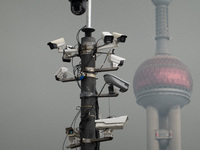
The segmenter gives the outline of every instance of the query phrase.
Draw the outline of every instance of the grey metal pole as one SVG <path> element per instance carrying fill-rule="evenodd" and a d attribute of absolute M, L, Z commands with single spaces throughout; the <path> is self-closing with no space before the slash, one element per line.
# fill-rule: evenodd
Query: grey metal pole
<path fill-rule="evenodd" d="M 96 92 L 96 81 L 94 69 L 95 67 L 95 56 L 94 58 L 93 53 L 95 42 L 95 38 L 91 37 L 91 31 L 89 28 L 85 28 L 84 32 L 86 36 L 82 38 L 80 55 L 81 59 L 81 71 L 86 75 L 82 81 L 81 79 L 81 96 L 80 94 L 81 100 L 81 120 L 79 128 L 80 126 L 81 145 L 81 150 L 94 150 L 95 148 L 95 143 L 91 143 L 96 137 L 95 123 L 96 115 L 95 106 L 97 101 Z"/>
<path fill-rule="evenodd" d="M 81 70 L 85 75 L 84 79 L 82 80 L 81 81 L 81 96 L 80 94 L 81 102 L 81 121 L 79 126 L 80 130 L 81 144 L 81 150 L 95 150 L 96 144 L 97 143 L 92 142 L 96 137 L 95 121 L 96 117 L 96 105 L 98 102 L 98 100 L 96 96 L 96 87 L 95 66 L 95 62 L 94 51 L 96 42 L 94 37 L 92 37 L 92 32 L 94 32 L 94 30 L 91 26 L 91 0 L 88 0 L 87 17 L 87 21 L 86 28 L 82 29 L 83 32 L 85 32 L 85 37 L 82 38 L 81 41 L 80 55 L 81 61 Z"/>
<path fill-rule="evenodd" d="M 86 26 L 87 28 L 91 28 L 91 14 L 92 6 L 91 8 L 92 4 L 92 0 L 88 0 L 87 7 L 87 14 L 86 18 L 87 16 L 86 21 L 87 19 Z"/>

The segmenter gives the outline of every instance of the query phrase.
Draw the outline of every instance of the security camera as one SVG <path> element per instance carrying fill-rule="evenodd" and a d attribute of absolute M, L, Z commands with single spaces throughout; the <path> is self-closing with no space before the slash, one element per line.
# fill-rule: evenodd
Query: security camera
<path fill-rule="evenodd" d="M 111 66 L 111 67 L 115 67 L 122 66 L 124 64 L 125 58 L 120 57 L 113 54 L 110 54 L 108 57 L 108 62 L 110 62 Z"/>
<path fill-rule="evenodd" d="M 109 32 L 102 32 L 102 38 L 105 44 L 106 43 L 107 44 L 108 43 L 112 43 L 114 38 L 114 36 Z"/>
<path fill-rule="evenodd" d="M 120 90 L 118 91 L 122 92 L 126 92 L 127 91 L 129 87 L 129 83 L 127 83 L 127 82 L 123 80 L 118 77 L 115 76 L 111 74 L 105 74 L 104 77 L 104 79 L 107 84 L 115 86 L 119 88 Z"/>
<path fill-rule="evenodd" d="M 124 126 L 128 119 L 128 116 L 119 116 L 121 117 L 116 117 L 103 119 L 95 120 L 96 125 L 96 129 L 102 130 L 109 129 L 115 130 L 118 129 L 123 129 Z"/>
<path fill-rule="evenodd" d="M 59 49 L 65 45 L 65 41 L 64 38 L 60 38 L 60 39 L 55 40 L 48 43 L 47 44 L 50 48 L 51 50 L 55 49 Z"/>
<path fill-rule="evenodd" d="M 75 47 L 69 45 L 68 44 L 64 50 L 62 50 L 63 54 L 62 58 L 63 62 L 71 62 L 71 58 L 74 56 L 76 56 L 76 54 L 78 51 L 78 49 L 75 49 Z"/>
<path fill-rule="evenodd" d="M 71 55 L 67 53 L 63 53 L 63 54 L 62 58 L 63 62 L 71 62 Z"/>
<path fill-rule="evenodd" d="M 66 47 L 63 51 L 59 51 L 65 53 L 66 53 L 70 55 L 72 53 L 78 53 L 78 49 L 75 48 L 75 47 L 68 45 L 66 45 Z"/>
<path fill-rule="evenodd" d="M 63 81 L 67 79 L 67 75 L 68 69 L 67 67 L 62 67 L 56 72 L 55 77 L 55 79 L 58 81 Z"/>
<path fill-rule="evenodd" d="M 126 40 L 127 36 L 126 35 L 115 32 L 114 32 L 111 34 L 115 37 L 113 38 L 118 42 L 122 42 L 123 44 Z"/>
<path fill-rule="evenodd" d="M 81 15 L 85 13 L 86 9 L 86 0 L 69 0 L 71 3 L 71 12 L 75 15 Z"/>

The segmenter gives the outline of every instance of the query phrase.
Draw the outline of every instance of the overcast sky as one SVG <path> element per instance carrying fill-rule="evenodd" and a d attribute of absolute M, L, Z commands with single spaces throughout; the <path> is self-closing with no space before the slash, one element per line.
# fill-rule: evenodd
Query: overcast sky
<path fill-rule="evenodd" d="M 79 29 L 85 25 L 85 15 L 81 16 L 74 16 L 71 12 L 68 0 L 1 0 L 0 3 L 0 114 L 0 150 L 61 150 L 63 141 L 65 136 L 65 128 L 70 126 L 73 119 L 77 112 L 76 107 L 80 105 L 80 90 L 75 82 L 67 83 L 63 83 L 55 81 L 54 76 L 55 72 L 62 66 L 67 66 L 72 73 L 71 64 L 62 63 L 61 54 L 50 50 L 46 43 L 52 40 L 64 37 L 67 44 L 72 45 L 76 45 L 76 34 Z M 146 150 L 146 110 L 137 104 L 132 88 L 134 74 L 139 65 L 148 58 L 154 56 L 155 52 L 155 7 L 150 0 L 92 0 L 92 25 L 96 30 L 93 35 L 98 40 L 101 36 L 102 31 L 118 32 L 128 34 L 127 42 L 119 46 L 116 50 L 116 55 L 126 58 L 125 64 L 116 72 L 112 73 L 129 82 L 130 86 L 129 91 L 125 93 L 121 93 L 117 98 L 110 98 L 111 106 L 111 114 L 116 116 L 125 115 L 129 115 L 129 120 L 123 130 L 114 131 L 114 140 L 107 142 L 101 144 L 101 149 L 107 149 L 111 150 L 122 149 L 128 150 L 132 149 L 139 150 Z M 200 146 L 200 119 L 199 114 L 200 98 L 200 69 L 199 65 L 200 61 L 200 0 L 173 0 L 169 7 L 169 31 L 171 39 L 169 43 L 169 52 L 181 59 L 183 63 L 189 67 L 193 78 L 194 86 L 190 104 L 186 106 L 181 110 L 182 134 L 182 150 L 198 150 Z M 99 99 L 101 116 L 104 118 L 109 115 L 108 106 L 108 99 Z M 104 73 L 98 73 L 97 88 L 99 91 L 104 84 L 103 77 Z M 101 65 L 102 61 L 98 61 L 97 66 Z M 76 63 L 80 62 L 78 58 L 74 62 Z M 103 55 L 99 60 L 104 59 Z M 84 36 L 81 32 L 80 36 Z"/>

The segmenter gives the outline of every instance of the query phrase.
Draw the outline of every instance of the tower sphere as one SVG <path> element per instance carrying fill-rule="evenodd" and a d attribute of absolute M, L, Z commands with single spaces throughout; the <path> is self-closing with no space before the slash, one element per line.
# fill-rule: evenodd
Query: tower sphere
<path fill-rule="evenodd" d="M 171 1 L 172 0 L 152 0 L 152 1 L 155 6 L 162 5 L 169 5 Z"/>
<path fill-rule="evenodd" d="M 177 103 L 183 106 L 190 102 L 190 95 L 192 91 L 193 81 L 192 82 L 192 77 L 187 66 L 183 64 L 180 60 L 175 57 L 171 55 L 165 54 L 159 54 L 161 55 L 156 55 L 153 57 L 145 61 L 140 65 L 135 74 L 133 84 L 135 96 L 136 96 L 138 104 L 145 105 L 149 105 L 148 103 L 151 101 L 151 105 L 153 103 L 159 103 L 155 100 L 156 98 L 157 97 L 151 98 L 152 99 L 147 101 L 148 97 L 154 95 L 161 95 L 163 98 L 160 97 L 160 101 L 165 98 L 162 96 L 170 95 L 170 94 L 174 96 L 178 95 L 186 98 L 183 99 L 185 100 L 177 100 L 173 98 L 172 99 L 166 98 L 165 102 L 171 103 L 171 105 L 173 105 Z"/>

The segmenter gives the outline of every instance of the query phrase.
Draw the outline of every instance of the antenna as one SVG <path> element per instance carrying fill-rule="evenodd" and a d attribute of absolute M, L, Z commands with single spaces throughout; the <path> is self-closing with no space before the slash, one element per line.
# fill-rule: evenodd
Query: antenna
<path fill-rule="evenodd" d="M 168 53 L 168 42 L 170 37 L 169 36 L 168 19 L 168 5 L 170 4 L 171 0 L 152 0 L 153 3 L 156 7 L 156 38 L 155 36 L 156 44 L 156 54 L 159 54 Z"/>

